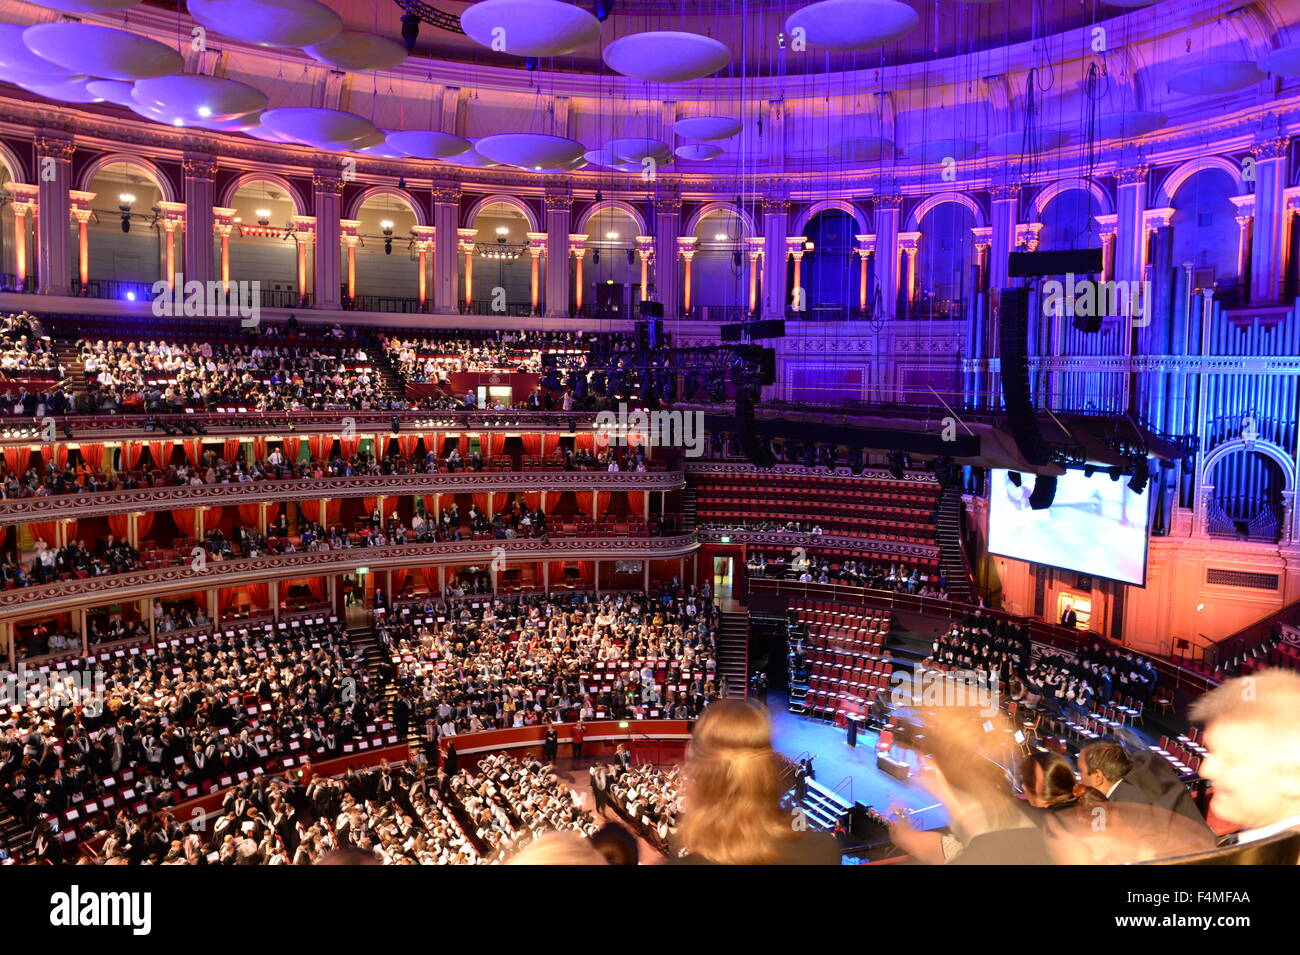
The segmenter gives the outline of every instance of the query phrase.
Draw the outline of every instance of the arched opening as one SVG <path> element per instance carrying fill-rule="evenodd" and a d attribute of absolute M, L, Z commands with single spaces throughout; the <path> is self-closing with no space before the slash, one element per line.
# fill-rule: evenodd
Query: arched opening
<path fill-rule="evenodd" d="M 1286 476 L 1278 462 L 1268 455 L 1257 450 L 1242 447 L 1219 459 L 1205 480 L 1214 486 L 1207 512 L 1207 530 L 1212 537 L 1269 542 L 1278 542 L 1284 534 L 1283 492 L 1287 486 Z"/>
<path fill-rule="evenodd" d="M 1237 210 L 1229 198 L 1236 194 L 1236 184 L 1224 170 L 1209 168 L 1195 173 L 1182 183 L 1172 198 L 1174 213 L 1172 217 L 1173 264 L 1177 268 L 1188 262 L 1193 263 L 1193 286 L 1199 288 L 1216 287 L 1216 298 L 1224 300 L 1240 294 L 1242 282 L 1239 272 L 1240 231 L 1236 218 Z"/>
<path fill-rule="evenodd" d="M 293 217 L 300 213 L 293 196 L 279 183 L 258 179 L 242 183 L 230 200 L 235 228 L 230 245 L 230 278 L 232 282 L 259 281 L 264 302 L 289 307 L 297 304 L 304 288 L 310 288 L 310 256 L 305 256 L 306 283 L 300 284 L 298 245 Z"/>
<path fill-rule="evenodd" d="M 950 318 L 960 316 L 973 287 L 975 259 L 973 228 L 977 225 L 974 215 L 965 205 L 955 202 L 943 202 L 930 209 L 918 223 L 919 238 L 917 246 L 916 287 L 910 314 L 915 317 Z"/>
<path fill-rule="evenodd" d="M 858 226 L 855 218 L 840 209 L 826 209 L 811 218 L 802 232 L 814 248 L 805 252 L 801 265 L 801 277 L 809 319 L 845 319 L 856 305 L 858 292 L 855 237 Z"/>
<path fill-rule="evenodd" d="M 419 297 L 419 255 L 415 245 L 413 229 L 419 222 L 415 209 L 404 199 L 388 192 L 368 197 L 356 212 L 358 243 L 356 249 L 356 290 L 359 308 L 387 311 L 393 309 L 397 302 L 416 302 Z M 345 249 L 340 275 L 347 275 L 348 264 Z"/>
<path fill-rule="evenodd" d="M 124 161 L 103 166 L 93 177 L 87 189 L 96 196 L 90 203 L 94 214 L 87 224 L 88 288 L 83 292 L 94 297 L 142 299 L 151 294 L 151 285 L 166 275 L 165 250 L 166 232 L 161 223 L 159 204 L 164 198 L 164 191 L 147 166 Z M 71 248 L 77 249 L 77 224 L 70 222 Z M 181 233 L 176 231 L 174 241 L 179 251 Z"/>
<path fill-rule="evenodd" d="M 16 217 L 9 201 L 0 202 L 0 290 L 8 290 L 17 288 L 18 284 L 17 276 L 18 268 L 16 249 L 17 234 Z M 10 183 L 16 180 L 14 174 L 2 157 L 0 157 L 0 198 L 12 199 Z"/>
<path fill-rule="evenodd" d="M 744 221 L 735 211 L 719 207 L 711 210 L 699 218 L 694 232 L 695 252 L 691 262 L 691 279 L 690 298 L 692 309 L 719 310 L 726 312 L 741 312 L 747 307 L 748 297 L 747 286 L 748 266 L 745 253 L 747 233 Z"/>
<path fill-rule="evenodd" d="M 469 275 L 464 250 L 460 255 L 460 274 L 462 287 L 470 292 L 466 297 L 474 314 L 528 315 L 533 311 L 534 273 L 539 309 L 545 284 L 540 256 L 535 265 L 527 233 L 532 230 L 529 221 L 517 207 L 507 202 L 491 202 L 480 209 L 471 226 L 474 230 L 472 260 Z M 568 249 L 548 250 L 547 254 L 567 255 Z"/>
<path fill-rule="evenodd" d="M 1095 218 L 1102 211 L 1096 199 L 1091 193 L 1081 189 L 1066 189 L 1052 197 L 1043 207 L 1039 217 L 1042 227 L 1039 237 L 1039 248 L 1045 250 L 1055 250 L 1095 248 L 1100 245 L 1100 233 Z"/>
<path fill-rule="evenodd" d="M 635 312 L 641 299 L 641 271 L 635 238 L 639 228 L 635 219 L 623 208 L 608 206 L 600 209 L 586 221 L 585 230 L 587 236 L 581 268 L 574 268 L 574 296 L 572 300 L 578 313 L 587 316 L 615 319 L 627 319 Z"/>

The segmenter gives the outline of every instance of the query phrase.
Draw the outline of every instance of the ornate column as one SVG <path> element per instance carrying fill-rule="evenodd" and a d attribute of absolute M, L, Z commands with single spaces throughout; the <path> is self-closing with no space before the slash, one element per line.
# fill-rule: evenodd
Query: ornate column
<path fill-rule="evenodd" d="M 653 255 L 654 241 L 654 236 L 636 236 L 634 240 L 636 250 L 640 263 L 640 301 L 646 301 L 649 296 L 649 273 L 650 263 Z"/>
<path fill-rule="evenodd" d="M 583 273 L 587 236 L 586 234 L 570 234 L 568 238 L 567 255 L 573 257 L 575 270 L 574 289 L 574 311 L 580 313 L 583 307 L 584 299 L 585 282 Z M 534 260 L 534 277 L 537 269 L 536 259 Z"/>
<path fill-rule="evenodd" d="M 1032 252 L 1037 250 L 1039 243 L 1039 238 L 1044 225 L 1040 222 L 1031 222 L 1016 224 L 1015 247 L 1019 251 L 1023 245 L 1024 250 Z"/>
<path fill-rule="evenodd" d="M 1252 304 L 1273 303 L 1281 294 L 1283 231 L 1285 191 L 1290 184 L 1288 177 L 1289 137 L 1283 136 L 1257 141 L 1250 150 L 1255 159 L 1255 189 L 1254 220 L 1252 224 L 1250 270 L 1250 300 Z"/>
<path fill-rule="evenodd" d="M 678 252 L 684 262 L 682 312 L 683 317 L 689 317 L 692 304 L 692 263 L 696 250 L 696 240 L 694 236 L 688 237 L 677 237 Z"/>
<path fill-rule="evenodd" d="M 219 274 L 220 280 L 223 284 L 223 290 L 228 290 L 230 279 L 230 264 L 229 241 L 234 227 L 235 209 L 224 207 L 212 207 L 213 228 L 220 237 L 219 260 Z"/>
<path fill-rule="evenodd" d="M 791 257 L 794 262 L 789 306 L 793 311 L 802 312 L 807 311 L 807 295 L 802 283 L 801 263 L 805 253 L 811 250 L 807 247 L 811 245 L 804 236 L 786 237 L 787 255 Z"/>
<path fill-rule="evenodd" d="M 477 229 L 473 228 L 461 228 L 457 230 L 459 251 L 464 255 L 464 302 L 466 312 L 472 312 L 473 298 L 472 278 L 473 268 L 473 259 Z"/>
<path fill-rule="evenodd" d="M 1101 277 L 1102 281 L 1108 281 L 1113 277 L 1115 257 L 1115 245 L 1118 227 L 1118 214 L 1113 214 L 1098 215 L 1094 217 L 1101 242 L 1103 265 Z"/>
<path fill-rule="evenodd" d="M 532 270 L 529 274 L 528 299 L 530 307 L 529 314 L 538 314 L 539 277 L 541 279 L 542 253 L 546 251 L 546 233 L 524 233 L 528 238 L 528 255 L 533 258 Z M 566 287 L 564 298 L 568 300 L 568 291 Z M 564 258 L 566 265 L 568 260 L 568 256 L 566 252 Z M 559 259 L 559 252 L 556 248 L 555 257 Z"/>
<path fill-rule="evenodd" d="M 314 245 L 315 283 L 315 308 L 336 309 L 340 308 L 340 288 L 339 269 L 341 200 L 344 184 L 341 179 L 326 173 L 317 173 L 313 178 L 314 199 L 316 215 Z"/>
<path fill-rule="evenodd" d="M 306 307 L 311 282 L 309 267 L 309 247 L 313 242 L 316 217 L 295 215 L 291 218 L 295 227 L 293 236 L 297 246 L 297 278 L 299 286 L 299 307 Z"/>
<path fill-rule="evenodd" d="M 1016 225 L 1018 214 L 1019 185 L 998 185 L 990 188 L 991 212 L 991 239 L 988 278 L 990 289 L 1002 289 L 1009 283 L 1008 259 L 1016 244 Z"/>
<path fill-rule="evenodd" d="M 903 271 L 903 298 L 909 306 L 915 301 L 917 280 L 916 258 L 918 253 L 921 234 L 919 231 L 898 232 L 898 247 L 903 256 L 905 263 Z"/>
<path fill-rule="evenodd" d="M 30 271 L 29 266 L 35 266 L 38 262 L 28 260 L 29 240 L 27 222 L 29 217 L 36 223 L 39 206 L 39 186 L 11 182 L 6 186 L 13 197 L 11 204 L 15 220 L 14 239 L 16 275 L 20 289 L 24 287 Z"/>
<path fill-rule="evenodd" d="M 216 220 L 214 181 L 218 166 L 214 159 L 207 157 L 190 157 L 183 161 L 184 195 L 188 221 L 184 236 L 184 261 L 187 281 L 196 280 L 205 284 L 213 279 L 214 261 L 213 237 Z"/>
<path fill-rule="evenodd" d="M 860 270 L 859 281 L 859 296 L 858 311 L 864 314 L 867 312 L 869 300 L 869 276 L 871 259 L 874 254 L 876 239 L 875 235 L 863 234 L 854 236 L 857 244 L 854 250 L 858 257 Z"/>
<path fill-rule="evenodd" d="M 415 246 L 418 256 L 419 275 L 418 280 L 418 295 L 421 311 L 427 311 L 429 282 L 429 268 L 436 246 L 436 226 L 417 226 L 412 229 L 415 236 Z M 354 274 L 355 246 L 349 246 L 349 296 L 354 288 Z"/>
<path fill-rule="evenodd" d="M 183 258 L 177 256 L 178 246 L 178 230 L 183 241 L 186 212 L 186 203 L 161 201 L 156 204 L 161 214 L 161 224 L 165 232 L 162 269 L 163 279 L 167 284 L 168 289 L 173 289 L 177 274 L 182 274 L 183 283 Z"/>
<path fill-rule="evenodd" d="M 745 242 L 748 248 L 747 254 L 750 263 L 748 305 L 748 316 L 757 317 L 759 310 L 759 274 L 764 251 L 765 237 L 746 237 Z"/>
<path fill-rule="evenodd" d="M 75 148 L 70 140 L 38 136 L 35 143 L 39 181 L 39 206 L 36 228 L 38 244 L 39 282 L 38 290 L 43 294 L 66 295 L 70 292 L 71 267 L 70 232 L 69 226 L 70 216 L 71 161 Z"/>
<path fill-rule="evenodd" d="M 458 275 L 457 258 L 459 250 L 458 221 L 461 192 L 458 185 L 451 183 L 434 183 L 432 191 L 432 214 L 436 235 L 433 272 L 434 288 L 434 311 L 449 313 L 457 310 L 457 285 Z"/>
<path fill-rule="evenodd" d="M 788 220 L 790 201 L 785 195 L 766 197 L 763 201 L 763 213 L 764 250 L 762 282 L 762 314 L 765 319 L 784 319 L 786 314 L 788 279 L 787 272 L 788 250 Z"/>
<path fill-rule="evenodd" d="M 360 220 L 339 219 L 341 245 L 346 249 L 347 264 L 346 269 L 346 295 L 349 302 L 356 299 L 356 250 L 360 241 L 359 230 L 361 224 Z"/>
<path fill-rule="evenodd" d="M 89 262 L 88 257 L 88 223 L 94 214 L 91 206 L 96 194 L 91 192 L 72 191 L 69 193 L 72 218 L 78 225 L 78 276 L 83 295 L 88 283 Z"/>
<path fill-rule="evenodd" d="M 992 226 L 971 228 L 976 256 L 976 273 L 974 293 L 986 292 L 989 287 L 989 276 L 990 254 L 992 242 Z"/>
<path fill-rule="evenodd" d="M 877 253 L 875 260 L 878 307 L 877 314 L 879 318 L 892 318 L 896 312 L 898 296 L 898 281 L 899 261 L 898 242 L 901 195 L 882 195 L 875 198 L 874 209 L 876 244 Z"/>
<path fill-rule="evenodd" d="M 1235 218 L 1239 227 L 1237 258 L 1238 287 L 1250 288 L 1253 271 L 1252 267 L 1253 223 L 1255 204 L 1255 196 L 1251 194 L 1229 197 L 1236 208 Z"/>
<path fill-rule="evenodd" d="M 656 199 L 654 206 L 655 226 L 654 260 L 655 268 L 655 299 L 664 306 L 666 318 L 676 318 L 680 297 L 679 261 L 677 240 L 680 227 L 681 199 L 675 195 Z"/>
<path fill-rule="evenodd" d="M 1114 174 L 1117 185 L 1117 235 L 1114 268 L 1116 281 L 1139 281 L 1142 276 L 1142 257 L 1144 241 L 1143 212 L 1145 208 L 1147 166 L 1138 166 L 1133 168 L 1116 170 Z"/>
<path fill-rule="evenodd" d="M 1171 207 L 1144 209 L 1143 216 L 1143 233 L 1144 237 L 1141 262 L 1140 277 L 1145 279 L 1148 269 L 1155 261 L 1155 245 L 1161 229 L 1169 228 L 1172 222 L 1172 218 L 1176 210 Z"/>
<path fill-rule="evenodd" d="M 572 198 L 567 194 L 552 193 L 545 196 L 545 224 L 547 236 L 545 315 L 552 317 L 567 317 L 569 312 L 569 290 L 570 286 L 568 244 Z"/>

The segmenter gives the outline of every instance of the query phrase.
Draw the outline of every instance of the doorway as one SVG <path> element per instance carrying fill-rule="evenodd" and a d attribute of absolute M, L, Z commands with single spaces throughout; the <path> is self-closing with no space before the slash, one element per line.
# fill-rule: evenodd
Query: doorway
<path fill-rule="evenodd" d="M 733 575 L 733 557 L 715 556 L 713 560 L 713 590 L 718 600 L 728 600 L 732 597 Z"/>

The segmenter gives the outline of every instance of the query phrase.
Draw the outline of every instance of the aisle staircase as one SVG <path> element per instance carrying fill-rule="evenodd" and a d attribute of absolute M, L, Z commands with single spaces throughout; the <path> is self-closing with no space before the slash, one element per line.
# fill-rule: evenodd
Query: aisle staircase
<path fill-rule="evenodd" d="M 372 365 L 378 376 L 380 392 L 386 400 L 405 396 L 405 384 L 395 369 L 386 352 L 381 346 L 376 345 L 364 349 Z"/>
<path fill-rule="evenodd" d="M 0 846 L 6 849 L 14 861 L 19 862 L 30 861 L 33 857 L 33 845 L 32 832 L 17 819 L 4 810 L 0 808 Z"/>
<path fill-rule="evenodd" d="M 684 531 L 689 532 L 696 529 L 697 513 L 697 492 L 695 487 L 689 485 L 683 489 L 681 499 L 681 526 Z"/>
<path fill-rule="evenodd" d="M 946 580 L 947 592 L 952 600 L 966 602 L 971 601 L 971 583 L 970 572 L 962 541 L 962 516 L 964 506 L 960 487 L 950 486 L 942 491 L 935 514 L 936 534 L 940 552 L 940 569 Z"/>
<path fill-rule="evenodd" d="M 725 679 L 727 699 L 745 699 L 748 691 L 749 663 L 749 611 L 723 611 L 721 615 L 718 642 L 718 672 L 720 684 Z"/>

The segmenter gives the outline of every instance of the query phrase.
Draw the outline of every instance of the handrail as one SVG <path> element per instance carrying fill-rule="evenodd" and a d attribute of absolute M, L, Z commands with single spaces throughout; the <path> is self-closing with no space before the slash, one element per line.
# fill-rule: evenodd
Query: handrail
<path fill-rule="evenodd" d="M 830 791 L 834 794 L 839 794 L 847 782 L 848 790 L 850 806 L 855 803 L 853 792 L 853 779 L 851 775 L 847 775 Z"/>

